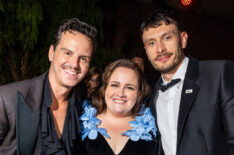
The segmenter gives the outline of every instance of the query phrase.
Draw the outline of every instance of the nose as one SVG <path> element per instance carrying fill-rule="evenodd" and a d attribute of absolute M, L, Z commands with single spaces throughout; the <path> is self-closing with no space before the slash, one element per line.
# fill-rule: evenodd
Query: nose
<path fill-rule="evenodd" d="M 157 52 L 160 53 L 164 53 L 162 52 L 166 51 L 166 49 L 164 43 L 161 41 L 157 43 Z"/>
<path fill-rule="evenodd" d="M 72 68 L 79 70 L 78 69 L 80 68 L 79 61 L 80 63 L 79 57 L 75 56 L 73 56 L 70 58 L 70 62 L 69 62 Z"/>
<path fill-rule="evenodd" d="M 126 96 L 125 93 L 125 89 L 121 87 L 119 88 L 117 93 L 118 97 L 123 98 Z"/>

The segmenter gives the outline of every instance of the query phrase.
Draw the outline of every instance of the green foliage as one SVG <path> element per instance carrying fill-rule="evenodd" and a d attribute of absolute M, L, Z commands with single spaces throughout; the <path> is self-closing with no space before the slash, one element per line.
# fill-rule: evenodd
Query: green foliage
<path fill-rule="evenodd" d="M 3 12 L 4 11 L 2 2 L 0 2 L 0 11 Z"/>
<path fill-rule="evenodd" d="M 22 50 L 33 50 L 35 45 L 37 42 L 39 29 L 38 28 L 39 24 L 42 20 L 42 10 L 41 5 L 36 2 L 38 1 L 34 1 L 34 0 L 30 2 L 23 0 L 19 0 L 17 4 L 17 14 L 16 18 L 18 25 L 19 34 L 18 39 L 20 43 L 23 47 L 22 46 Z"/>
<path fill-rule="evenodd" d="M 2 71 L 2 66 L 4 65 L 2 63 L 3 61 L 2 61 L 3 56 L 1 55 L 2 52 L 1 53 L 2 50 L 0 46 L 0 57 L 1 59 L 0 59 L 0 73 L 4 72 Z M 0 1 L 0 12 L 3 12 L 5 10 L 3 9 L 3 4 L 2 4 L 2 1 Z M 2 38 L 0 37 L 0 45 L 1 45 L 1 42 L 2 42 Z M 0 28 L 0 35 L 2 35 L 1 31 L 2 32 Z M 1 28 L 1 27 L 0 27 Z M 1 79 L 0 80 L 1 80 Z"/>
<path fill-rule="evenodd" d="M 48 70 L 49 65 L 48 56 L 48 51 L 53 33 L 61 21 L 68 18 L 77 18 L 94 26 L 99 30 L 99 38 L 102 38 L 102 26 L 104 15 L 98 4 L 99 4 L 100 0 L 42 0 L 0 0 L 0 57 L 6 59 L 0 59 L 0 85 L 1 83 L 1 79 L 20 80 L 24 78 L 29 78 Z M 26 64 L 26 70 L 24 69 Z M 3 74 L 4 72 L 8 73 Z"/>
<path fill-rule="evenodd" d="M 104 17 L 103 12 L 98 5 L 100 0 L 49 0 L 51 1 L 46 0 L 42 0 L 42 5 L 44 9 L 43 11 L 44 13 L 44 21 L 47 25 L 42 29 L 46 32 L 47 36 L 46 40 L 48 41 L 51 40 L 53 33 L 59 24 L 65 19 L 73 18 L 77 18 L 96 27 L 97 28 L 99 32 L 100 38 L 102 38 L 102 27 L 103 19 Z"/>
<path fill-rule="evenodd" d="M 30 74 L 29 77 L 33 77 L 39 75 L 44 72 L 48 70 L 50 65 L 48 58 L 48 51 L 46 50 L 42 51 L 39 51 L 32 54 L 32 58 L 31 58 L 29 63 L 31 67 L 29 71 Z"/>
<path fill-rule="evenodd" d="M 0 23 L 1 31 L 1 42 L 0 44 L 2 48 L 1 52 L 7 52 L 6 48 L 7 49 L 15 51 L 15 47 L 22 51 L 28 50 L 32 50 L 37 42 L 38 34 L 38 26 L 39 24 L 42 20 L 42 12 L 40 4 L 37 3 L 37 1 L 33 1 L 30 3 L 26 0 L 20 0 L 16 1 L 10 0 L 12 1 L 3 1 L 2 6 L 3 7 L 0 18 L 1 20 L 1 25 Z"/>

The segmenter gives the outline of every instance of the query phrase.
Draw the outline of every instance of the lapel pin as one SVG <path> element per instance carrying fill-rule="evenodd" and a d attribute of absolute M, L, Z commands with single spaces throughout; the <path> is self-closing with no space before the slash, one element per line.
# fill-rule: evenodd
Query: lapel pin
<path fill-rule="evenodd" d="M 194 91 L 191 89 L 187 89 L 185 92 L 186 94 L 191 93 Z"/>

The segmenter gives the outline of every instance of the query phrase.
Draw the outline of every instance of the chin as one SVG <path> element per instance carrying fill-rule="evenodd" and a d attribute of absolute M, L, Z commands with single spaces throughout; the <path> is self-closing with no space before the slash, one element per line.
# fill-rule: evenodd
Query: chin
<path fill-rule="evenodd" d="M 64 86 L 68 88 L 72 88 L 73 87 L 79 83 L 79 81 L 67 81 L 69 82 L 64 82 Z"/>
<path fill-rule="evenodd" d="M 124 117 L 125 116 L 129 116 L 129 113 L 127 113 L 124 111 L 119 111 L 114 113 L 118 116 Z"/>

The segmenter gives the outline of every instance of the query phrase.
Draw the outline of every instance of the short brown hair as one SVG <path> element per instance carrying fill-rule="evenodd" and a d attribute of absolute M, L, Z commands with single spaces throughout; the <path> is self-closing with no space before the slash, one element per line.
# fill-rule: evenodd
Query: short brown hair
<path fill-rule="evenodd" d="M 117 68 L 122 67 L 128 68 L 133 70 L 136 74 L 138 78 L 139 88 L 140 93 L 138 96 L 137 101 L 132 110 L 132 114 L 136 116 L 139 112 L 143 103 L 143 96 L 145 93 L 145 84 L 143 81 L 144 79 L 142 73 L 137 65 L 132 62 L 131 60 L 124 59 L 120 59 L 113 62 L 105 68 L 105 70 L 102 76 L 102 84 L 95 94 L 93 94 L 92 99 L 92 106 L 93 106 L 97 109 L 98 113 L 99 114 L 103 112 L 106 108 L 106 105 L 104 97 L 105 95 L 105 91 L 109 83 L 110 78 L 112 74 Z"/>

